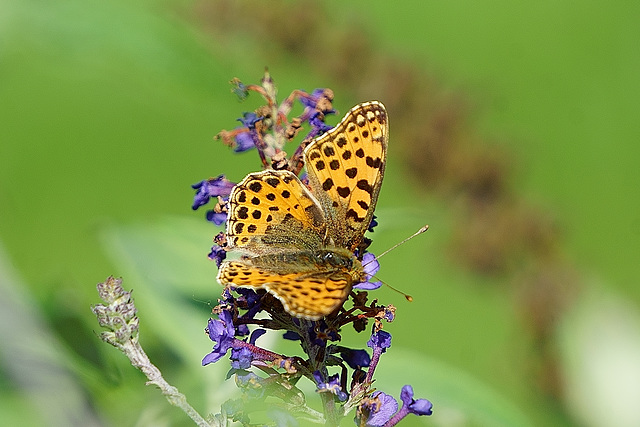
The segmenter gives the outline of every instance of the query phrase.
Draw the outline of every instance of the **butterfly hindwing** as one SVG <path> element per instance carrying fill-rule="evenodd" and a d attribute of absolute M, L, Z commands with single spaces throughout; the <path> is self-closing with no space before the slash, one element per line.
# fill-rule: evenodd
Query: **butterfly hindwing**
<path fill-rule="evenodd" d="M 314 274 L 312 265 L 307 266 L 308 271 L 300 271 L 289 273 L 278 273 L 253 265 L 250 259 L 246 260 L 228 261 L 221 265 L 218 275 L 218 281 L 225 286 L 236 286 L 257 289 L 265 289 L 281 301 L 286 311 L 295 316 L 313 320 L 317 320 L 335 311 L 344 301 L 351 290 L 352 280 L 348 274 L 344 273 L 322 274 Z"/>

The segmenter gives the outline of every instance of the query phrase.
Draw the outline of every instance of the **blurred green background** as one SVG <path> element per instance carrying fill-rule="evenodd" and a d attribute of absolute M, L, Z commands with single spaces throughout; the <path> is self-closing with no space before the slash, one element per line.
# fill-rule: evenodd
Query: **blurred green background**
<path fill-rule="evenodd" d="M 395 342 L 382 361 L 376 387 L 397 397 L 405 382 L 434 403 L 434 416 L 404 420 L 406 425 L 543 425 L 640 426 L 637 402 L 640 397 L 640 190 L 640 49 L 640 3 L 630 1 L 598 2 L 419 1 L 315 2 L 151 1 L 129 2 L 4 0 L 0 6 L 0 390 L 0 425 L 190 425 L 183 414 L 170 406 L 118 352 L 100 341 L 90 305 L 99 302 L 94 286 L 111 274 L 124 277 L 124 288 L 133 288 L 141 320 L 141 341 L 156 364 L 201 413 L 215 412 L 236 386 L 223 380 L 225 366 L 199 366 L 212 344 L 202 332 L 220 289 L 215 280 L 216 267 L 205 256 L 218 229 L 204 222 L 203 212 L 191 212 L 192 183 L 223 172 L 236 181 L 260 166 L 255 155 L 235 155 L 211 136 L 236 126 L 235 118 L 261 104 L 255 95 L 242 104 L 230 93 L 230 78 L 257 84 L 267 65 L 283 98 L 293 89 L 333 88 L 339 116 L 358 102 L 377 98 L 388 106 L 391 126 L 390 157 L 376 215 L 380 221 L 371 250 L 378 253 L 428 222 L 431 231 L 384 257 L 380 278 L 415 297 L 411 304 L 385 287 L 375 293 L 382 302 L 398 306 L 398 320 L 388 326 Z M 345 331 L 344 345 L 364 348 L 366 337 Z M 298 351 L 274 336 L 271 345 L 284 352 Z"/>

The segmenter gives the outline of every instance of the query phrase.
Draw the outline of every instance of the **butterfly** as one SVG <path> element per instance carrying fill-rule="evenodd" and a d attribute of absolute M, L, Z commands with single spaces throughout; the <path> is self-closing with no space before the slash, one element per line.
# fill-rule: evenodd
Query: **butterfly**
<path fill-rule="evenodd" d="M 354 285 L 367 280 L 362 263 L 354 253 L 361 252 L 364 236 L 372 220 L 385 169 L 389 130 L 387 113 L 383 103 L 372 101 L 357 105 L 348 112 L 338 125 L 312 141 L 304 150 L 303 156 L 309 182 L 310 191 L 293 172 L 282 170 L 267 170 L 249 174 L 232 189 L 228 202 L 228 217 L 226 229 L 227 249 L 240 252 L 241 258 L 221 263 L 217 279 L 221 285 L 265 290 L 280 300 L 285 310 L 294 317 L 317 320 L 332 313 L 342 306 Z"/>

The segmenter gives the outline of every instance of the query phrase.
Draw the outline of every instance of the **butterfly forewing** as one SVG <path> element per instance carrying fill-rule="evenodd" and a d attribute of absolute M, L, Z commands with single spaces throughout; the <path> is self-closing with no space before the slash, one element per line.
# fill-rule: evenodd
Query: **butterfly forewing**
<path fill-rule="evenodd" d="M 248 253 L 259 254 L 292 248 L 303 249 L 321 246 L 325 225 L 322 211 L 316 200 L 292 172 L 268 170 L 247 175 L 244 180 L 235 186 L 230 195 L 228 205 L 227 237 L 229 248 L 236 248 Z"/>
<path fill-rule="evenodd" d="M 335 245 L 345 247 L 353 250 L 358 246 L 370 224 L 377 200 L 385 168 L 388 137 L 388 122 L 386 110 L 382 104 L 376 101 L 361 104 L 351 109 L 339 124 L 311 143 L 304 151 L 305 163 L 313 193 L 322 205 L 328 225 L 328 232 Z"/>

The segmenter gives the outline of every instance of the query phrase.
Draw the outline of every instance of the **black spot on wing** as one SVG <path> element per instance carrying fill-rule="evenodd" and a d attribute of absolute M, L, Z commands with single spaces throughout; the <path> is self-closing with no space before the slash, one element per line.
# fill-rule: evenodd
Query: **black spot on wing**
<path fill-rule="evenodd" d="M 237 212 L 237 217 L 241 219 L 247 219 L 248 217 L 248 208 L 245 206 L 243 206 L 239 208 Z"/>
<path fill-rule="evenodd" d="M 363 222 L 364 220 L 364 218 L 359 216 L 357 212 L 353 209 L 349 209 L 346 214 L 346 218 L 348 219 L 350 218 L 354 220 L 356 222 Z"/>
<path fill-rule="evenodd" d="M 349 188 L 349 187 L 337 187 L 337 191 L 339 195 L 343 198 L 347 198 L 350 194 L 351 192 Z"/>
<path fill-rule="evenodd" d="M 359 180 L 356 185 L 357 187 L 358 188 L 365 191 L 370 194 L 372 194 L 374 189 L 373 188 L 368 182 L 369 181 L 362 179 L 364 180 Z"/>
<path fill-rule="evenodd" d="M 262 185 L 261 183 L 257 181 L 253 181 L 249 186 L 249 189 L 252 191 L 257 193 L 261 191 L 262 189 Z"/>
<path fill-rule="evenodd" d="M 322 186 L 324 191 L 328 191 L 329 190 L 333 187 L 334 183 L 332 179 L 331 178 L 327 178 L 323 183 Z"/>
<path fill-rule="evenodd" d="M 280 181 L 279 179 L 272 177 L 265 179 L 265 182 L 272 187 L 275 188 L 279 185 Z"/>
<path fill-rule="evenodd" d="M 329 145 L 326 145 L 323 149 L 325 156 L 330 157 L 334 156 L 335 155 L 335 151 L 333 147 Z"/>

